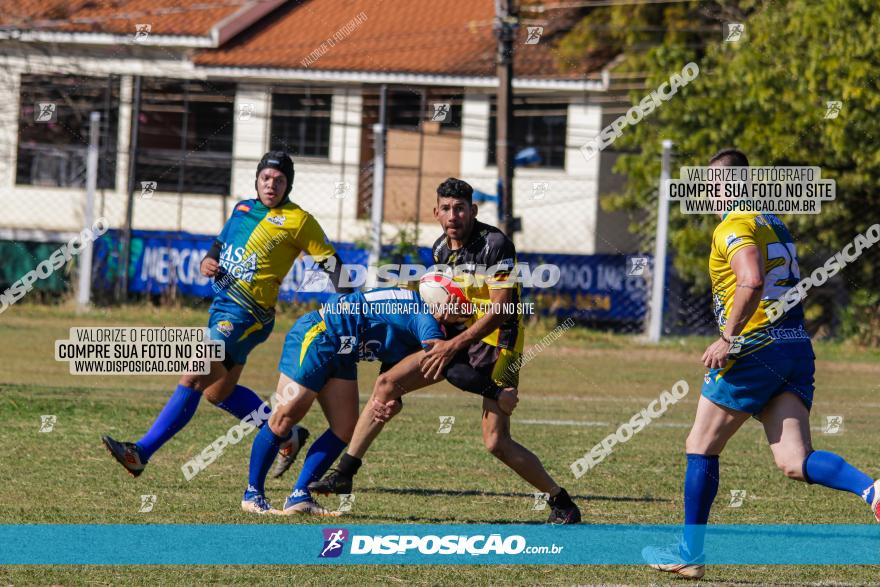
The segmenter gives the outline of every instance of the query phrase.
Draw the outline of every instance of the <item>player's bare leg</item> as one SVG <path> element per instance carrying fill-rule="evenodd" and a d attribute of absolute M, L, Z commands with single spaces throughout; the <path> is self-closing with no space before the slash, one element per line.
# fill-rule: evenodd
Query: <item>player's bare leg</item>
<path fill-rule="evenodd" d="M 510 431 L 510 415 L 503 411 L 496 400 L 483 397 L 482 414 L 482 436 L 484 445 L 488 451 L 538 490 L 549 495 L 552 509 L 550 523 L 576 523 L 580 521 L 580 512 L 563 488 L 556 483 L 546 470 L 538 457 L 525 447 L 513 440 Z"/>
<path fill-rule="evenodd" d="M 336 436 L 347 443 L 350 443 L 358 418 L 358 385 L 357 380 L 330 379 L 327 385 L 318 396 L 319 403 L 331 429 Z"/>
<path fill-rule="evenodd" d="M 760 417 L 777 467 L 788 477 L 795 480 L 804 481 L 803 464 L 807 456 L 812 452 L 811 437 L 809 426 L 809 413 L 803 402 L 792 393 L 783 393 L 771 400 L 761 413 Z"/>
<path fill-rule="evenodd" d="M 202 392 L 203 396 L 213 404 L 217 405 L 229 397 L 239 380 L 244 367 L 244 365 L 236 364 L 227 370 L 220 362 L 214 362 L 211 366 L 211 373 L 207 376 L 195 376 L 190 384 L 187 381 L 190 376 L 184 375 L 179 383 Z"/>
<path fill-rule="evenodd" d="M 406 393 L 434 384 L 435 380 L 426 378 L 420 371 L 420 362 L 424 354 L 422 350 L 405 358 L 386 372 L 379 375 L 374 386 L 372 396 L 364 408 L 358 420 L 351 441 L 347 450 L 347 454 L 362 459 L 372 443 L 384 427 L 384 423 L 374 420 L 374 403 L 386 406 L 402 397 Z"/>
<path fill-rule="evenodd" d="M 860 497 L 869 505 L 876 519 L 880 522 L 880 480 L 876 480 L 854 467 L 839 455 L 826 451 L 813 451 L 809 423 L 809 412 L 803 401 L 795 393 L 785 392 L 772 399 L 760 414 L 775 462 L 782 472 L 791 479 L 813 483 L 834 489 L 851 492 Z"/>
<path fill-rule="evenodd" d="M 277 403 L 273 408 L 268 424 L 272 432 L 279 436 L 286 436 L 299 421 L 308 413 L 318 394 L 294 381 L 284 374 L 280 374 L 276 390 Z"/>
<path fill-rule="evenodd" d="M 337 468 L 324 478 L 309 485 L 309 490 L 315 493 L 326 495 L 332 493 L 340 494 L 351 493 L 353 483 L 352 480 L 360 466 L 361 460 L 374 440 L 382 431 L 385 424 L 374 417 L 375 406 L 386 407 L 390 416 L 399 411 L 399 404 L 395 408 L 396 401 L 406 393 L 437 383 L 432 379 L 428 379 L 421 372 L 420 363 L 425 351 L 419 351 L 403 359 L 385 373 L 378 376 L 373 393 L 358 418 L 348 449 L 341 459 Z"/>
<path fill-rule="evenodd" d="M 538 457 L 526 448 L 512 439 L 510 432 L 510 416 L 499 409 L 498 402 L 487 398 L 483 398 L 482 413 L 482 436 L 484 445 L 489 452 L 510 468 L 526 481 L 542 492 L 552 494 L 558 493 L 559 487 L 546 471 Z"/>
<path fill-rule="evenodd" d="M 685 447 L 688 454 L 719 455 L 729 440 L 749 418 L 750 414 L 716 404 L 704 396 L 700 396 L 693 426 L 687 438 Z"/>

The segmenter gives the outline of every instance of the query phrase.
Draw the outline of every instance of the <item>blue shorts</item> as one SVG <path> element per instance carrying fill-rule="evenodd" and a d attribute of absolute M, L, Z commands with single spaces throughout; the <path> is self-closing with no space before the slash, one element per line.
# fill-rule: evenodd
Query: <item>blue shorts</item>
<path fill-rule="evenodd" d="M 711 370 L 705 376 L 701 394 L 714 403 L 755 415 L 759 414 L 774 397 L 785 392 L 791 392 L 798 396 L 810 411 L 813 399 L 815 366 L 814 357 L 807 355 L 792 357 L 781 357 L 774 353 L 757 351 L 740 359 L 730 360 L 724 368 Z"/>
<path fill-rule="evenodd" d="M 217 340 L 225 342 L 225 356 L 224 365 L 230 368 L 234 363 L 244 365 L 250 352 L 258 345 L 266 340 L 271 333 L 274 326 L 274 317 L 267 323 L 263 323 L 244 309 L 232 303 L 215 303 L 209 309 L 209 335 L 212 340 Z"/>
<path fill-rule="evenodd" d="M 300 318 L 287 334 L 278 367 L 280 372 L 299 384 L 315 392 L 320 392 L 329 379 L 336 378 L 351 380 L 357 380 L 356 349 L 351 349 L 348 353 L 340 354 L 340 341 L 336 336 L 327 332 L 325 323 L 317 311 L 313 311 Z"/>

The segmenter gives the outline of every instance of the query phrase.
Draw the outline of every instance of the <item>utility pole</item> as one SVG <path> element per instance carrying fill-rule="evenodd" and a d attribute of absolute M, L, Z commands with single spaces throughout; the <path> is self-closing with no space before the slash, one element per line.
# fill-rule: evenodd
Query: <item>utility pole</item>
<path fill-rule="evenodd" d="M 518 13 L 513 5 L 515 0 L 495 0 L 496 15 L 495 28 L 497 39 L 497 50 L 496 59 L 498 86 L 496 97 L 497 106 L 496 161 L 499 175 L 498 184 L 498 215 L 499 227 L 510 239 L 519 228 L 513 216 L 514 147 L 512 138 L 513 120 L 513 98 L 512 83 L 514 74 L 513 69 L 513 59 L 514 43 L 518 26 Z"/>

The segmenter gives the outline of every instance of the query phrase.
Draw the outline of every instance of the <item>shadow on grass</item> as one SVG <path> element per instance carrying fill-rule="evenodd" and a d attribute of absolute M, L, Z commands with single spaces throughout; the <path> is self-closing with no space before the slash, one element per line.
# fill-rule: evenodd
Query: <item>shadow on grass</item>
<path fill-rule="evenodd" d="M 347 513 L 339 520 L 357 519 L 366 520 L 373 524 L 380 523 L 427 523 L 450 524 L 492 524 L 543 525 L 546 523 L 543 519 L 526 521 L 518 518 L 477 519 L 463 518 L 459 516 L 452 516 L 444 518 L 412 515 L 363 515 Z"/>
<path fill-rule="evenodd" d="M 387 493 L 401 495 L 408 495 L 431 496 L 441 495 L 457 497 L 476 496 L 501 497 L 528 498 L 534 497 L 534 493 L 498 492 L 479 490 L 454 490 L 431 488 L 400 488 L 375 487 L 371 488 L 358 489 L 359 492 L 368 493 Z M 613 496 L 591 495 L 571 495 L 572 499 L 601 501 L 653 503 L 671 502 L 671 499 L 648 497 Z"/>

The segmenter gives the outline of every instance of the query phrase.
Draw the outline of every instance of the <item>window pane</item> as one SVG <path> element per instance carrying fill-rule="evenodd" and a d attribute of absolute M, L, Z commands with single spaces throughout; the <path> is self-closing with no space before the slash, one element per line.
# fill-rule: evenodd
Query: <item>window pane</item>
<path fill-rule="evenodd" d="M 448 90 L 433 88 L 428 88 L 426 96 L 427 116 L 427 120 L 434 120 L 440 123 L 440 132 L 453 131 L 457 132 L 461 131 L 462 114 L 463 90 L 457 89 L 452 89 Z"/>
<path fill-rule="evenodd" d="M 450 90 L 430 88 L 414 88 L 409 90 L 401 90 L 395 89 L 388 92 L 387 101 L 387 123 L 389 128 L 418 130 L 421 122 L 436 122 L 440 123 L 439 131 L 461 130 L 461 112 L 463 97 L 461 90 Z M 424 92 L 424 113 L 422 110 L 422 96 Z"/>
<path fill-rule="evenodd" d="M 294 156 L 329 158 L 330 128 L 330 120 L 332 101 L 332 94 L 330 89 L 291 88 L 289 89 L 276 89 L 272 96 L 271 139 L 271 148 L 283 150 Z"/>
<path fill-rule="evenodd" d="M 101 128 L 97 187 L 101 189 L 115 188 L 117 130 L 119 103 L 119 77 L 54 76 L 22 74 L 21 79 L 16 178 L 16 184 L 84 188 L 86 179 L 86 162 L 89 137 L 90 113 L 95 110 L 101 113 Z"/>
<path fill-rule="evenodd" d="M 231 177 L 234 103 L 235 84 L 146 78 L 142 80 L 141 110 L 138 133 L 138 152 L 136 170 L 136 181 L 156 181 L 156 191 L 228 195 Z"/>
<path fill-rule="evenodd" d="M 514 145 L 514 154 L 527 147 L 534 147 L 543 159 L 539 167 L 548 168 L 565 168 L 565 147 L 567 120 L 567 102 L 539 102 L 537 98 L 528 98 L 520 97 L 514 99 L 514 123 L 512 131 L 512 137 Z M 496 101 L 493 96 L 491 100 L 490 111 L 487 165 L 496 165 L 497 109 Z"/>

